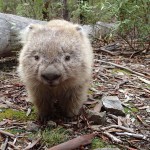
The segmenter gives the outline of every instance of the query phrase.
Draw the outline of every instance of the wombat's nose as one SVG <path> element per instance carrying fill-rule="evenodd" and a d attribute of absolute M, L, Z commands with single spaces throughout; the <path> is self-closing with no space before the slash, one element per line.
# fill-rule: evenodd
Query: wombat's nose
<path fill-rule="evenodd" d="M 57 73 L 44 73 L 41 75 L 44 80 L 51 82 L 60 78 L 61 76 L 61 74 Z"/>

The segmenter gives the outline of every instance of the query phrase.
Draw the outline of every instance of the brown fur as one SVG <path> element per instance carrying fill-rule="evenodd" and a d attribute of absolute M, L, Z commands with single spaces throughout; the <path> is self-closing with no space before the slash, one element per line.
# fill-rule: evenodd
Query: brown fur
<path fill-rule="evenodd" d="M 20 76 L 26 87 L 28 94 L 29 100 L 33 102 L 37 109 L 40 118 L 45 119 L 53 116 L 58 110 L 61 114 L 66 116 L 71 117 L 78 114 L 81 107 L 83 103 L 87 98 L 87 91 L 88 89 L 92 71 L 92 65 L 93 55 L 91 46 L 89 40 L 86 35 L 82 30 L 81 26 L 62 20 L 53 20 L 44 25 L 39 25 L 33 24 L 27 27 L 22 33 L 22 41 L 24 44 L 19 57 L 19 64 L 18 71 Z M 41 77 L 43 73 L 44 74 L 57 74 L 57 73 L 61 75 L 61 77 L 51 82 L 49 82 Z M 70 60 L 65 60 L 69 54 Z"/>

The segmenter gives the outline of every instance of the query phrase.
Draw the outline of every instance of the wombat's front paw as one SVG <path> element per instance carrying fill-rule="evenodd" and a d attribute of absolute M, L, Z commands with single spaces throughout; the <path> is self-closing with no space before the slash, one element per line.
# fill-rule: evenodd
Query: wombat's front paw
<path fill-rule="evenodd" d="M 78 109 L 72 109 L 74 110 L 67 111 L 66 116 L 70 118 L 71 118 L 78 115 L 80 110 Z"/>
<path fill-rule="evenodd" d="M 48 122 L 47 118 L 46 118 L 42 116 L 38 116 L 37 118 L 38 122 L 40 122 L 42 124 L 46 124 L 47 120 Z"/>
<path fill-rule="evenodd" d="M 52 117 L 48 115 L 43 115 L 39 114 L 38 117 L 38 121 L 42 124 L 46 124 L 48 120 L 49 121 Z"/>
<path fill-rule="evenodd" d="M 78 115 L 71 117 L 64 117 L 62 120 L 66 123 L 77 121 Z"/>

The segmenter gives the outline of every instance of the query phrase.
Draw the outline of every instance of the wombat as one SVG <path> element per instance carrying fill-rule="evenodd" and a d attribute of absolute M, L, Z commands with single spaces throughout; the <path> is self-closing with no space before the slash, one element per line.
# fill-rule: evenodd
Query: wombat
<path fill-rule="evenodd" d="M 25 28 L 22 32 L 22 39 L 23 47 L 20 53 L 19 58 L 19 64 L 18 69 L 19 75 L 21 79 L 25 85 L 28 93 L 28 99 L 34 104 L 37 109 L 38 115 L 40 120 L 46 120 L 54 116 L 58 109 L 62 116 L 71 117 L 78 115 L 79 111 L 82 106 L 83 102 L 87 99 L 87 93 L 92 74 L 93 54 L 91 45 L 89 40 L 87 36 L 80 25 L 76 24 L 63 20 L 53 20 L 44 25 L 36 24 L 32 24 Z"/>

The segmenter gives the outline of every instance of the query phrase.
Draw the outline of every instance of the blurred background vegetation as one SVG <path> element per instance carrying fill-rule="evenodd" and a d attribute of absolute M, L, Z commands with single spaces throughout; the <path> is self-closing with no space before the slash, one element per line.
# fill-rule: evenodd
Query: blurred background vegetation
<path fill-rule="evenodd" d="M 99 21 L 110 23 L 115 23 L 115 29 L 114 27 L 111 33 L 111 37 L 117 31 L 119 37 L 120 37 L 128 43 L 131 49 L 136 49 L 135 40 L 138 44 L 138 48 L 148 51 L 150 47 L 150 0 L 0 0 L 0 12 L 14 14 L 35 19 L 44 20 L 48 21 L 55 18 L 62 18 L 73 22 L 77 22 L 83 24 L 94 24 Z"/>

